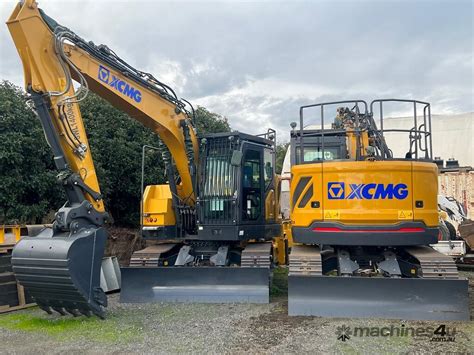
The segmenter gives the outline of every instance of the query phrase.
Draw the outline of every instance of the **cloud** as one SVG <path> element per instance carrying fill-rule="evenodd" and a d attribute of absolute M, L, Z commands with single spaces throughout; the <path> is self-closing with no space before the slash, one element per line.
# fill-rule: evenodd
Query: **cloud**
<path fill-rule="evenodd" d="M 179 95 L 228 117 L 233 128 L 250 132 L 258 128 L 276 127 L 281 138 L 288 136 L 289 122 L 297 120 L 300 105 L 321 101 L 360 98 L 368 100 L 381 97 L 415 98 L 432 102 L 434 113 L 455 113 L 473 111 L 473 6 L 471 1 L 421 0 L 375 1 L 241 2 L 226 1 L 216 2 L 193 1 L 189 2 L 140 1 L 130 2 L 90 1 L 86 2 L 43 0 L 40 5 L 50 16 L 88 40 L 106 44 L 133 66 L 152 73 L 162 81 L 171 85 Z M 1 50 L 0 77 L 22 85 L 22 72 L 18 57 L 4 25 L 0 30 Z M 7 18 L 11 4 L 1 3 L 0 10 L 3 18 Z"/>

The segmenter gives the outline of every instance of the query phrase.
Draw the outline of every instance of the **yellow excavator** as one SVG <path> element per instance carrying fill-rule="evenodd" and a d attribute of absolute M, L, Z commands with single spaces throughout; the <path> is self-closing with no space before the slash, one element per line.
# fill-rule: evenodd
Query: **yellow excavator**
<path fill-rule="evenodd" d="M 373 317 L 403 319 L 469 320 L 468 280 L 460 277 L 453 259 L 433 249 L 430 245 L 437 243 L 439 234 L 437 196 L 437 167 L 432 158 L 431 108 L 429 103 L 411 100 L 386 99 L 375 100 L 369 105 L 363 100 L 331 102 L 302 106 L 300 110 L 300 127 L 293 123 L 285 171 L 291 171 L 289 200 L 292 238 L 294 243 L 290 255 L 288 286 L 290 315 L 311 315 L 335 317 Z M 393 119 L 385 119 L 387 112 L 402 112 L 408 108 L 412 115 L 413 125 L 408 129 L 395 127 Z M 328 110 L 331 118 L 327 120 Z"/>
<path fill-rule="evenodd" d="M 270 268 L 272 261 L 285 262 L 286 249 L 279 212 L 279 179 L 275 174 L 275 132 L 271 130 L 259 136 L 234 132 L 196 137 L 192 107 L 156 78 L 132 67 L 106 46 L 87 42 L 46 15 L 33 0 L 25 0 L 17 4 L 7 24 L 23 64 L 26 88 L 52 150 L 67 201 L 56 214 L 52 228 L 45 228 L 36 237 L 22 237 L 12 252 L 12 267 L 17 278 L 44 311 L 104 317 L 107 299 L 99 284 L 100 270 L 107 234 L 104 224 L 107 218 L 79 106 L 89 91 L 94 92 L 154 131 L 161 139 L 160 149 L 169 183 L 146 187 L 142 205 L 142 232 L 149 247 L 134 253 L 129 267 L 122 268 L 121 301 L 128 302 L 177 301 L 220 302 L 268 302 Z M 384 104 L 401 100 L 376 100 L 369 105 L 360 100 L 303 106 L 300 110 L 300 130 L 292 125 L 290 154 L 291 172 L 289 194 L 290 218 L 283 226 L 291 248 L 289 271 L 289 314 L 340 317 L 370 317 L 449 320 L 469 320 L 467 280 L 460 277 L 452 260 L 428 247 L 438 239 L 437 182 L 436 166 L 432 161 L 430 104 L 412 100 L 414 125 L 408 130 L 389 130 L 383 117 Z M 408 135 L 407 153 L 398 159 L 385 140 L 396 132 Z M 324 120 L 325 109 L 332 105 L 339 105 L 336 117 L 329 127 Z M 307 126 L 304 115 L 312 109 L 312 119 L 320 112 L 321 126 Z M 374 118 L 377 106 L 379 129 Z"/>
<path fill-rule="evenodd" d="M 13 250 L 12 265 L 16 277 L 44 311 L 51 312 L 104 316 L 107 299 L 99 284 L 101 263 L 107 236 L 104 224 L 108 217 L 101 194 L 79 106 L 90 90 L 157 133 L 161 141 L 160 147 L 169 184 L 149 186 L 145 189 L 143 204 L 143 233 L 149 242 L 149 247 L 133 255 L 130 267 L 122 269 L 122 285 L 121 300 L 127 302 L 176 301 L 231 302 L 268 302 L 272 239 L 282 233 L 278 216 L 278 179 L 274 172 L 275 156 L 275 132 L 271 130 L 259 136 L 234 132 L 209 135 L 197 138 L 193 122 L 193 109 L 187 101 L 178 98 L 172 89 L 151 75 L 133 68 L 108 47 L 86 41 L 45 14 L 34 0 L 26 0 L 18 3 L 7 22 L 8 27 L 23 64 L 26 90 L 42 125 L 47 140 L 52 149 L 60 183 L 63 187 L 68 201 L 57 211 L 52 228 L 45 228 L 37 236 L 22 238 Z"/>

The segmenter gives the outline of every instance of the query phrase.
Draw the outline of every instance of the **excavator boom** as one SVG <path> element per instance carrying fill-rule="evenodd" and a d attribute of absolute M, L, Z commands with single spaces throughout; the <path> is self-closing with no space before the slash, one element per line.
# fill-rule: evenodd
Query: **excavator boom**
<path fill-rule="evenodd" d="M 18 280 L 31 294 L 39 306 L 49 313 L 54 310 L 62 314 L 95 314 L 103 318 L 107 299 L 100 286 L 100 270 L 107 234 L 103 226 L 108 217 L 100 192 L 99 185 L 79 106 L 90 90 L 98 94 L 157 133 L 163 142 L 165 154 L 168 158 L 168 167 L 171 191 L 183 206 L 193 206 L 195 202 L 194 188 L 196 171 L 195 162 L 198 158 L 198 146 L 191 118 L 186 109 L 186 103 L 177 98 L 173 90 L 149 74 L 136 70 L 121 59 L 106 46 L 98 46 L 84 40 L 67 28 L 60 25 L 38 8 L 35 0 L 26 0 L 17 4 L 7 24 L 23 64 L 25 79 L 25 85 L 44 130 L 46 138 L 53 152 L 59 180 L 65 190 L 67 201 L 56 214 L 53 228 L 46 229 L 34 237 L 24 237 L 15 247 L 12 256 L 12 266 Z M 81 85 L 75 90 L 72 79 Z M 181 182 L 175 183 L 175 170 Z"/>
<path fill-rule="evenodd" d="M 168 184 L 148 186 L 144 193 L 142 212 L 142 232 L 149 245 L 132 256 L 130 266 L 122 268 L 122 300 L 126 302 L 182 301 L 255 302 L 268 302 L 272 239 L 282 234 L 278 213 L 278 179 L 275 173 L 275 131 L 270 129 L 261 135 L 250 135 L 238 132 L 214 133 L 197 139 L 193 123 L 193 111 L 188 102 L 178 98 L 172 89 L 148 73 L 133 68 L 108 47 L 86 41 L 45 14 L 33 0 L 18 3 L 7 23 L 24 68 L 25 84 L 53 152 L 59 179 L 66 192 L 67 202 L 57 213 L 52 229 L 46 229 L 37 236 L 23 238 L 16 246 L 12 255 L 13 271 L 20 282 L 32 295 L 40 307 L 49 312 L 104 315 L 106 297 L 99 285 L 99 275 L 107 234 L 103 226 L 107 218 L 79 106 L 90 90 L 151 129 L 160 137 L 159 149 L 163 158 Z M 72 80 L 80 84 L 76 90 Z"/>

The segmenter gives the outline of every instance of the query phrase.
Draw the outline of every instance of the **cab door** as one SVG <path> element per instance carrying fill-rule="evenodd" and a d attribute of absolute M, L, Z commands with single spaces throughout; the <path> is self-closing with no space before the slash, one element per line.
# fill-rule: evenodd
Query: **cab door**
<path fill-rule="evenodd" d="M 257 146 L 250 145 L 246 145 L 243 152 L 242 169 L 242 199 L 241 208 L 242 224 L 261 224 L 265 221 L 264 196 L 264 180 L 262 148 Z"/>

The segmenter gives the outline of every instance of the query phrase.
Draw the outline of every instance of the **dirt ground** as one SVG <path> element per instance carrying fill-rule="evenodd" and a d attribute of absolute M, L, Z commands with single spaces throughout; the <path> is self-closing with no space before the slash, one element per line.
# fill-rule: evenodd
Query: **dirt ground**
<path fill-rule="evenodd" d="M 62 353 L 205 353 L 340 353 L 472 353 L 474 346 L 474 322 L 440 322 L 352 319 L 332 319 L 313 317 L 287 317 L 285 272 L 275 272 L 271 303 L 263 305 L 247 304 L 120 304 L 118 294 L 109 295 L 109 308 L 106 321 L 95 318 L 50 316 L 36 308 L 0 315 L 0 353 L 14 354 L 33 353 L 41 354 Z M 449 342 L 435 342 L 429 337 L 394 336 L 388 337 L 372 335 L 357 336 L 351 335 L 343 341 L 339 337 L 342 327 L 353 330 L 357 327 L 392 327 L 396 329 L 430 327 L 435 330 L 444 323 Z M 470 277 L 471 311 L 471 320 L 474 312 L 474 272 L 463 272 L 463 276 Z"/>

